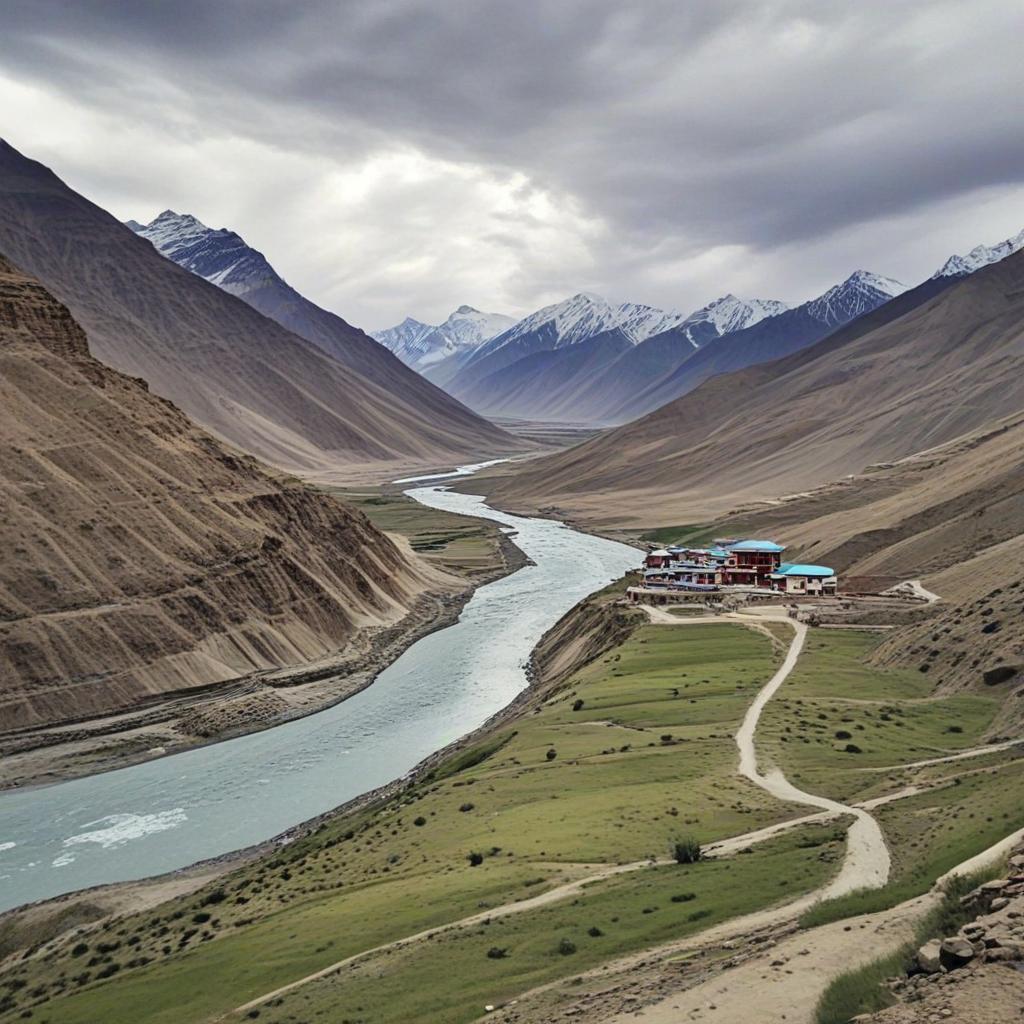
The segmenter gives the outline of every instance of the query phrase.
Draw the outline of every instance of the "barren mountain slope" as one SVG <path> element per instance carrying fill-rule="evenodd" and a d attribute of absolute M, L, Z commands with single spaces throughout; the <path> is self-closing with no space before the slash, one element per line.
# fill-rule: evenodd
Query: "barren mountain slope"
<path fill-rule="evenodd" d="M 488 490 L 501 505 L 521 509 L 556 506 L 579 518 L 618 525 L 705 522 L 745 502 L 774 499 L 859 472 L 868 464 L 899 459 L 951 441 L 1024 410 L 1024 260 L 1020 252 L 961 281 L 903 315 L 868 332 L 840 333 L 785 359 L 714 378 L 648 416 L 563 453 L 528 463 L 516 472 L 493 478 Z"/>
<path fill-rule="evenodd" d="M 335 314 L 314 304 L 283 280 L 260 252 L 248 246 L 239 235 L 225 229 L 213 231 L 190 216 L 166 212 L 141 231 L 167 258 L 240 299 L 296 335 L 308 341 L 386 391 L 396 403 L 428 416 L 431 422 L 470 426 L 485 436 L 493 431 L 460 403 L 407 366 L 388 349 Z"/>
<path fill-rule="evenodd" d="M 543 421 L 554 419 L 572 422 L 576 419 L 577 395 L 597 374 L 623 353 L 634 349 L 634 343 L 618 328 L 612 328 L 573 346 L 534 352 L 488 375 L 468 386 L 462 396 L 472 407 L 484 410 L 490 415 L 531 418 Z"/>
<path fill-rule="evenodd" d="M 162 257 L 150 243 L 65 186 L 52 172 L 0 141 L 0 251 L 41 280 L 69 308 L 88 333 L 95 357 L 124 372 L 144 377 L 155 392 L 175 401 L 185 412 L 226 439 L 278 465 L 303 472 L 322 472 L 353 465 L 443 463 L 517 447 L 509 436 L 423 382 L 423 399 L 397 383 L 395 390 L 367 379 L 234 297 Z"/>
<path fill-rule="evenodd" d="M 934 681 L 940 694 L 975 691 L 997 693 L 1001 698 L 1001 711 L 993 725 L 992 739 L 1019 736 L 1024 720 L 1024 579 L 1018 558 L 1012 580 L 962 604 L 939 605 L 935 616 L 921 623 L 898 630 L 875 650 L 871 659 L 877 664 L 908 666 L 927 673 Z"/>
<path fill-rule="evenodd" d="M 865 472 L 775 502 L 742 508 L 715 524 L 724 534 L 745 533 L 775 536 L 790 545 L 790 554 L 797 560 L 826 564 L 842 572 L 853 587 L 880 589 L 905 579 L 922 578 L 928 588 L 953 601 L 969 600 L 1017 578 L 1018 562 L 1007 550 L 1024 536 L 1024 414 L 1017 414 L 941 446 L 893 462 L 868 467 Z"/>
<path fill-rule="evenodd" d="M 224 680 L 258 669 L 302 662 L 343 646 L 362 627 L 400 621 L 419 593 L 438 582 L 358 513 L 236 453 L 194 425 L 171 403 L 150 393 L 144 382 L 111 370 L 90 356 L 85 335 L 70 313 L 40 285 L 0 257 L 0 550 L 0 718 L 7 729 L 124 709 L 162 692 Z"/>

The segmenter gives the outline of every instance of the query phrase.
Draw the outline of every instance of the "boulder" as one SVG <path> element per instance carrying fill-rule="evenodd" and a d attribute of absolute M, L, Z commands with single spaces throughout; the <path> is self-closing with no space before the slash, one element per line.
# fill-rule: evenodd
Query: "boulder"
<path fill-rule="evenodd" d="M 975 948 L 969 941 L 961 937 L 951 937 L 941 941 L 939 954 L 940 964 L 948 970 L 952 970 L 965 965 L 975 956 Z"/>
<path fill-rule="evenodd" d="M 941 944 L 939 940 L 934 939 L 921 946 L 916 955 L 917 967 L 926 974 L 936 974 L 942 969 L 941 956 Z"/>

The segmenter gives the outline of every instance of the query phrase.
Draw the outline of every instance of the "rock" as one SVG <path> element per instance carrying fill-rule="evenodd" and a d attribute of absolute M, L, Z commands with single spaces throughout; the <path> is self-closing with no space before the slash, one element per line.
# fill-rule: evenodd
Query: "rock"
<path fill-rule="evenodd" d="M 983 883 L 978 887 L 978 891 L 987 894 L 999 894 L 1003 889 L 1009 885 L 1009 879 L 996 879 Z"/>
<path fill-rule="evenodd" d="M 1009 898 L 1005 896 L 999 896 L 992 901 L 990 905 L 990 910 L 995 911 L 1001 910 L 1008 906 L 1010 902 Z"/>
<path fill-rule="evenodd" d="M 942 940 L 940 945 L 939 954 L 941 965 L 949 970 L 961 967 L 970 961 L 975 955 L 975 950 L 973 945 L 965 939 L 960 937 L 953 937 Z"/>
<path fill-rule="evenodd" d="M 916 955 L 917 967 L 926 974 L 935 974 L 941 970 L 941 944 L 939 940 L 935 939 L 928 942 L 919 949 Z"/>

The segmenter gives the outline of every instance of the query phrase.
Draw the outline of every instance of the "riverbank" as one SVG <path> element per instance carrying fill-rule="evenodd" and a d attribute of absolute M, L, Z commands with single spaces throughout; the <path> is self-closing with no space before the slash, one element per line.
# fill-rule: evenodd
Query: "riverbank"
<path fill-rule="evenodd" d="M 423 594 L 405 618 L 391 626 L 365 627 L 346 648 L 313 662 L 275 670 L 264 670 L 230 681 L 165 694 L 125 713 L 18 731 L 0 736 L 0 790 L 45 785 L 123 768 L 269 728 L 324 710 L 364 690 L 409 647 L 429 634 L 453 624 L 477 588 L 520 569 L 530 561 L 509 536 L 491 522 L 430 509 L 399 494 L 381 498 L 381 489 L 362 489 L 358 506 L 381 528 L 417 557 L 435 566 L 451 584 L 447 588 Z M 404 514 L 394 514 L 399 504 Z"/>
<path fill-rule="evenodd" d="M 234 870 L 315 833 L 336 818 L 379 807 L 406 792 L 474 746 L 487 743 L 497 730 L 512 724 L 539 706 L 543 699 L 579 669 L 625 641 L 646 618 L 634 609 L 614 607 L 622 581 L 618 581 L 578 603 L 542 637 L 532 654 L 527 669 L 528 686 L 513 701 L 475 729 L 425 758 L 407 774 L 261 842 L 157 876 L 83 889 L 0 914 L 0 935 L 32 935 L 35 942 L 50 940 L 69 928 L 89 925 L 115 914 L 144 911 L 173 898 L 186 896 Z M 6 951 L 0 943 L 0 961 Z"/>

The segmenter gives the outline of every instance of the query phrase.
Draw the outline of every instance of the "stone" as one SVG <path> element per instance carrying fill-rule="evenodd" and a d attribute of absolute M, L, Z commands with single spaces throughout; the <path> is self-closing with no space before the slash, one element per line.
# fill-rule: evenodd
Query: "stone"
<path fill-rule="evenodd" d="M 941 965 L 950 970 L 961 967 L 974 958 L 975 954 L 974 946 L 964 938 L 956 937 L 942 939 L 939 952 Z"/>
<path fill-rule="evenodd" d="M 989 908 L 993 911 L 998 911 L 1003 909 L 1009 905 L 1010 901 L 1008 897 L 1004 896 L 996 897 L 991 903 Z"/>
<path fill-rule="evenodd" d="M 916 955 L 917 967 L 926 974 L 935 974 L 941 970 L 941 944 L 939 940 L 934 939 L 921 946 Z"/>

